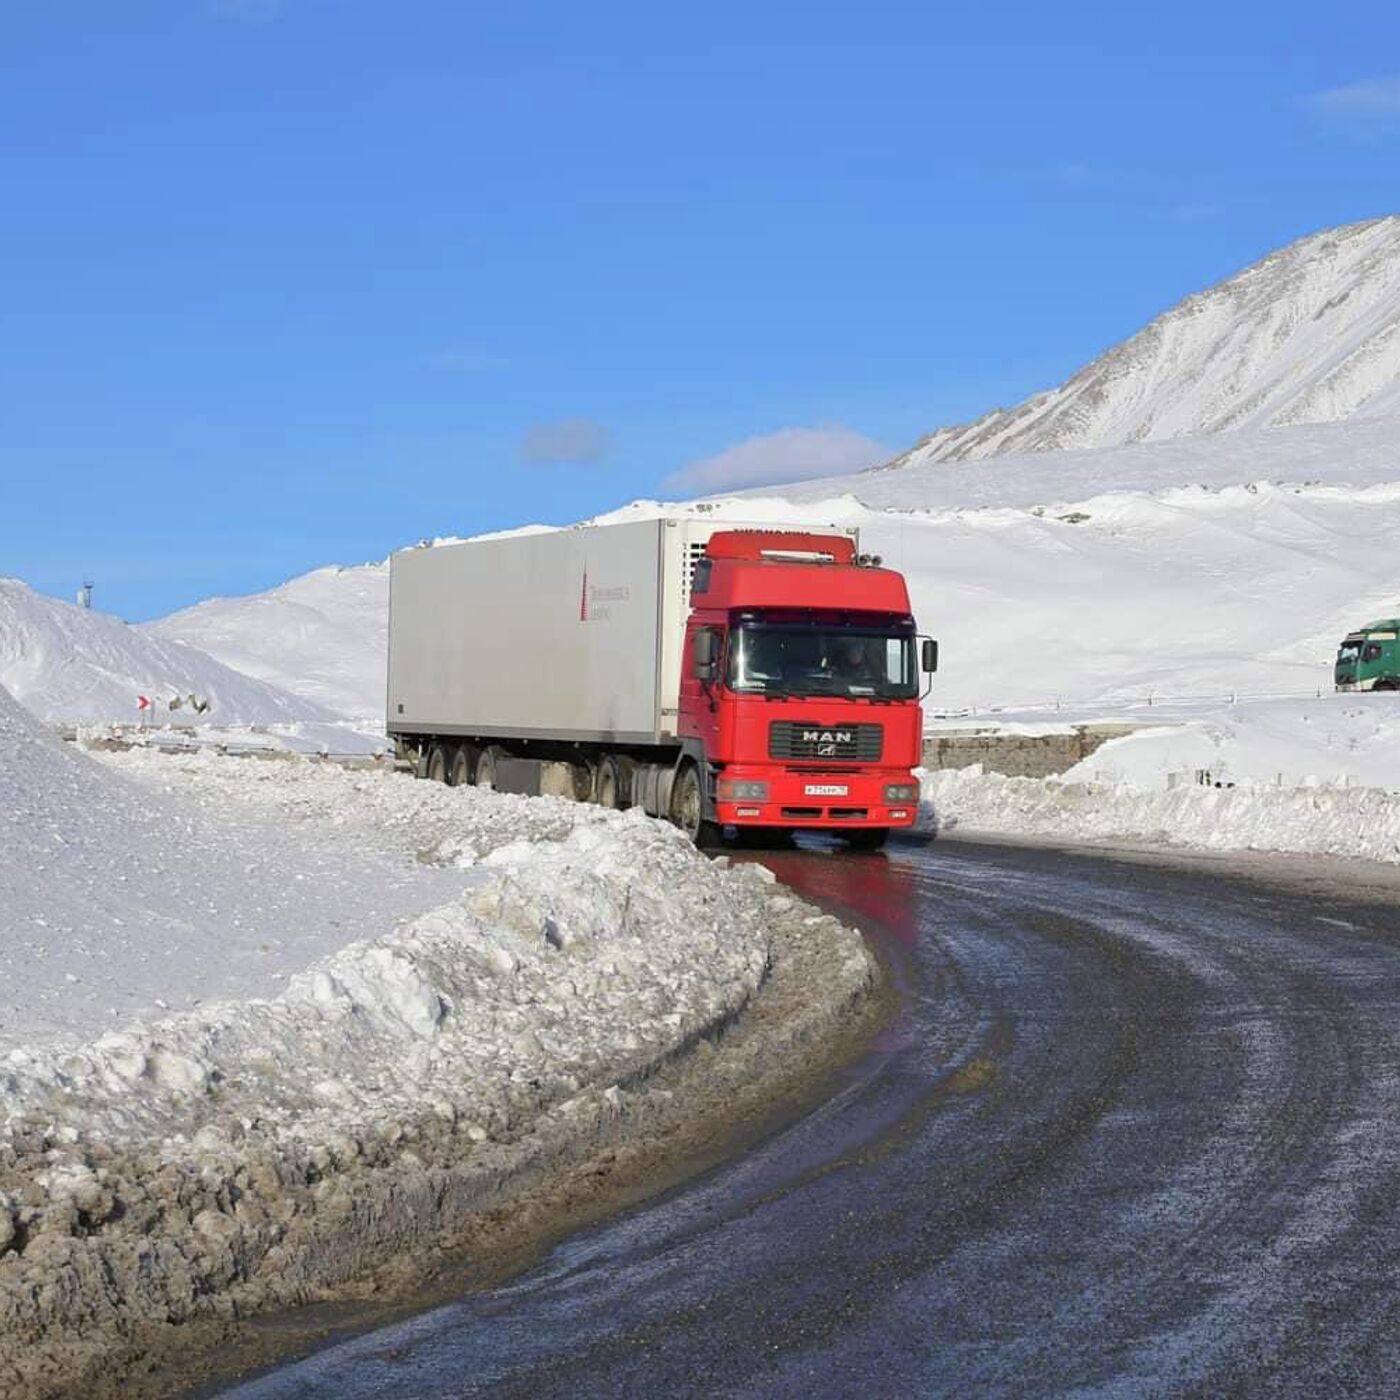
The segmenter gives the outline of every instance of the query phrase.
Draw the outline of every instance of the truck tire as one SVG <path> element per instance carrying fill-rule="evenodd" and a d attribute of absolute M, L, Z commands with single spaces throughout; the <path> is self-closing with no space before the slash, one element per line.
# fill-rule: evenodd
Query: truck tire
<path fill-rule="evenodd" d="M 447 783 L 450 777 L 451 757 L 446 746 L 435 742 L 428 751 L 424 776 L 431 781 Z"/>
<path fill-rule="evenodd" d="M 686 763 L 677 775 L 672 790 L 670 809 L 670 820 L 690 837 L 698 849 L 712 848 L 720 843 L 720 830 L 716 823 L 703 819 L 703 803 L 699 771 L 694 763 Z"/>
<path fill-rule="evenodd" d="M 474 782 L 476 787 L 488 790 L 496 790 L 499 760 L 506 756 L 505 751 L 497 745 L 490 745 L 481 752 L 476 762 Z"/>
<path fill-rule="evenodd" d="M 449 772 L 449 783 L 453 786 L 470 786 L 474 783 L 479 752 L 474 746 L 466 744 L 456 747 Z"/>
<path fill-rule="evenodd" d="M 875 852 L 881 850 L 886 844 L 889 833 L 889 828 L 863 828 L 844 833 L 843 838 L 851 849 L 858 852 Z"/>
<path fill-rule="evenodd" d="M 630 760 L 616 755 L 605 755 L 598 766 L 595 784 L 595 802 L 602 807 L 613 810 L 624 809 L 632 805 L 631 786 L 633 764 Z"/>

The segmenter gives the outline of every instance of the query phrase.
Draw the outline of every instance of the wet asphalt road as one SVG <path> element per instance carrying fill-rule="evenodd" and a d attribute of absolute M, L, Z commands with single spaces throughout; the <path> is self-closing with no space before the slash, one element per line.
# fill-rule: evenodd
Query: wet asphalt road
<path fill-rule="evenodd" d="M 237 1391 L 243 1397 L 703 1395 L 1400 1394 L 1400 906 L 1291 894 L 1217 876 L 1014 848 L 941 844 L 867 857 L 798 852 L 764 858 L 796 890 L 858 920 L 890 950 L 906 995 L 902 1017 L 822 1108 L 753 1151 L 655 1203 L 573 1238 L 515 1283 L 335 1347 Z"/>

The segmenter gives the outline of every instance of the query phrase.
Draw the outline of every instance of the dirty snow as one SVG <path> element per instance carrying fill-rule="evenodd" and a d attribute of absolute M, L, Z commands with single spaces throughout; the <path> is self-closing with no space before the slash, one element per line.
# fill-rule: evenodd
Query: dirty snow
<path fill-rule="evenodd" d="M 0 1391 L 90 1379 L 118 1355 L 139 1363 L 159 1326 L 296 1303 L 433 1241 L 624 1129 L 628 1112 L 661 1111 L 644 1085 L 662 1064 L 728 1025 L 793 957 L 807 960 L 778 1017 L 745 1054 L 800 1053 L 868 988 L 873 969 L 858 934 L 776 892 L 766 870 L 705 859 L 677 830 L 634 813 L 422 783 L 380 767 L 355 770 L 294 756 L 272 759 L 148 751 L 85 753 L 61 744 L 0 689 L 0 952 L 12 974 L 0 1001 Z"/>

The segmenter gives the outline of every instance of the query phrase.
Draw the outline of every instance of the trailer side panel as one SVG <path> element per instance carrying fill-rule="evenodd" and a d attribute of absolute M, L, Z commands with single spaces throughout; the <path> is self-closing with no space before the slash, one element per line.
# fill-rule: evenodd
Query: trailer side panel
<path fill-rule="evenodd" d="M 653 744 L 663 738 L 659 670 L 663 522 L 655 521 L 567 530 L 403 551 L 392 558 L 388 715 L 389 733 L 547 738 L 623 744 Z"/>

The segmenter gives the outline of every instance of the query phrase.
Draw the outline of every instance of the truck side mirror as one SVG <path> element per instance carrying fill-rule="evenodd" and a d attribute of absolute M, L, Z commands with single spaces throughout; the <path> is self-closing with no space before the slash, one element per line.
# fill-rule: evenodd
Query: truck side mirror
<path fill-rule="evenodd" d="M 922 643 L 921 668 L 924 673 L 930 675 L 936 672 L 938 667 L 938 642 L 930 638 L 925 638 Z"/>
<path fill-rule="evenodd" d="M 693 675 L 703 682 L 713 681 L 715 675 L 718 647 L 718 636 L 713 630 L 705 628 L 697 631 L 694 635 L 692 646 L 692 665 Z"/>

